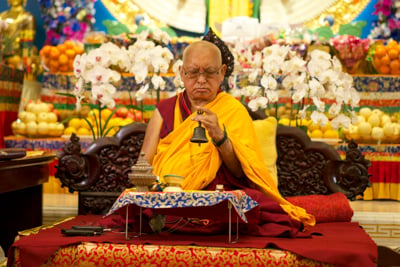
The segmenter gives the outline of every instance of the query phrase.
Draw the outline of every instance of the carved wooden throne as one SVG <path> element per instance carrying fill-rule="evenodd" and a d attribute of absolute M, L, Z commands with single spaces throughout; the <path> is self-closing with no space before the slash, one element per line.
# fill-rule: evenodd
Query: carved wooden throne
<path fill-rule="evenodd" d="M 135 123 L 124 127 L 113 137 L 100 138 L 93 142 L 87 150 L 82 153 L 78 137 L 73 134 L 58 156 L 59 162 L 55 176 L 61 180 L 63 187 L 68 187 L 70 192 L 79 191 L 79 214 L 103 214 L 107 212 L 115 200 L 125 188 L 134 186 L 129 182 L 128 174 L 132 165 L 136 163 L 145 134 L 146 124 L 140 123 Z M 276 144 L 278 155 L 277 163 L 279 190 L 283 196 L 292 196 L 316 194 L 322 194 L 326 195 L 337 192 L 342 192 L 351 200 L 362 194 L 370 184 L 368 172 L 370 162 L 366 160 L 354 142 L 349 142 L 346 159 L 342 161 L 336 150 L 327 144 L 320 142 L 312 142 L 308 136 L 298 128 L 279 125 L 277 129 Z"/>

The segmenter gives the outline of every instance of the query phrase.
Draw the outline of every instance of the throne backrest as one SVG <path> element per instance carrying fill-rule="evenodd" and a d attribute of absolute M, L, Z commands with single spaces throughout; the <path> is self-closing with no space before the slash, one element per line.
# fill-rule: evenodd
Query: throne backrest
<path fill-rule="evenodd" d="M 67 187 L 70 192 L 79 191 L 79 214 L 105 214 L 116 199 L 124 189 L 132 187 L 128 177 L 131 167 L 137 162 L 147 126 L 143 123 L 135 123 L 124 127 L 113 137 L 108 137 L 97 139 L 82 153 L 79 138 L 73 134 L 57 156 L 59 161 L 55 176 L 60 179 L 63 187 Z M 362 194 L 370 183 L 368 173 L 369 161 L 365 160 L 355 142 L 349 143 L 349 149 L 346 160 L 341 160 L 339 155 L 335 149 L 326 143 L 311 141 L 304 131 L 298 128 L 278 125 L 276 129 L 276 144 L 277 157 L 276 166 L 278 177 L 278 188 L 283 196 L 291 196 L 315 194 L 322 194 L 326 195 L 336 192 L 343 192 L 350 200 Z"/>

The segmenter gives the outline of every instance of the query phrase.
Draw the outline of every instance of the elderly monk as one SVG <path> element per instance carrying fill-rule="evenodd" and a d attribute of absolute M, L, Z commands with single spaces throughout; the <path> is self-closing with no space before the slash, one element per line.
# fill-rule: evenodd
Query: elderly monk
<path fill-rule="evenodd" d="M 142 150 L 145 154 L 145 158 L 154 166 L 154 173 L 161 178 L 168 174 L 180 175 L 184 177 L 182 188 L 186 190 L 215 190 L 216 184 L 223 184 L 226 190 L 242 189 L 251 197 L 260 204 L 260 212 L 257 216 L 258 224 L 249 226 L 247 232 L 259 235 L 278 235 L 290 233 L 293 237 L 302 226 L 311 226 L 315 224 L 314 217 L 306 213 L 304 209 L 291 204 L 282 197 L 268 171 L 263 163 L 262 155 L 250 115 L 244 106 L 233 97 L 220 89 L 227 67 L 222 61 L 221 52 L 217 46 L 210 42 L 202 40 L 193 43 L 184 50 L 183 57 L 183 64 L 180 69 L 180 75 L 185 87 L 184 91 L 176 96 L 162 101 L 158 104 L 148 124 Z M 199 121 L 204 126 L 208 138 L 211 142 L 200 144 L 189 142 Z M 286 225 L 280 230 L 271 230 L 271 223 L 275 223 L 279 227 Z"/>

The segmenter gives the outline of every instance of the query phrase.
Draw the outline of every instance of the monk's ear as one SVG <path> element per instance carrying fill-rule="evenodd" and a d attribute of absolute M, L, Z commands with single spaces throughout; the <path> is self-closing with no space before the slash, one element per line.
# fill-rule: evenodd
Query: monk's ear
<path fill-rule="evenodd" d="M 221 67 L 221 73 L 224 78 L 227 68 L 226 64 L 223 64 Z"/>
<path fill-rule="evenodd" d="M 183 65 L 179 65 L 178 69 L 181 77 L 183 77 L 183 73 L 184 75 L 183 70 Z"/>

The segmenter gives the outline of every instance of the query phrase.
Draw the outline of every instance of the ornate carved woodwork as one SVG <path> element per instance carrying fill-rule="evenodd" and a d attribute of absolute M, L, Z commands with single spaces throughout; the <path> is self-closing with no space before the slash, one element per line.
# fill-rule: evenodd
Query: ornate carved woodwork
<path fill-rule="evenodd" d="M 131 166 L 136 163 L 143 142 L 146 124 L 142 123 L 136 123 L 124 127 L 117 133 L 115 137 L 106 137 L 100 138 L 95 141 L 82 153 L 79 141 L 79 137 L 73 134 L 63 148 L 63 150 L 57 155 L 59 160 L 55 177 L 59 178 L 63 187 L 67 187 L 71 192 L 79 191 L 79 214 L 102 214 L 106 213 L 120 193 L 125 189 L 133 186 L 129 181 L 128 175 Z"/>
<path fill-rule="evenodd" d="M 278 186 L 279 190 L 283 196 L 296 196 L 314 194 L 322 194 L 326 195 L 336 192 L 343 192 L 349 199 L 354 200 L 358 195 L 362 195 L 366 188 L 371 184 L 369 180 L 368 168 L 370 165 L 370 161 L 366 160 L 359 149 L 357 144 L 353 141 L 349 142 L 345 160 L 342 160 L 336 150 L 329 145 L 323 142 L 315 142 L 310 139 L 304 131 L 299 128 L 284 126 L 278 126 L 276 142 L 278 154 L 277 164 L 278 176 Z"/>

